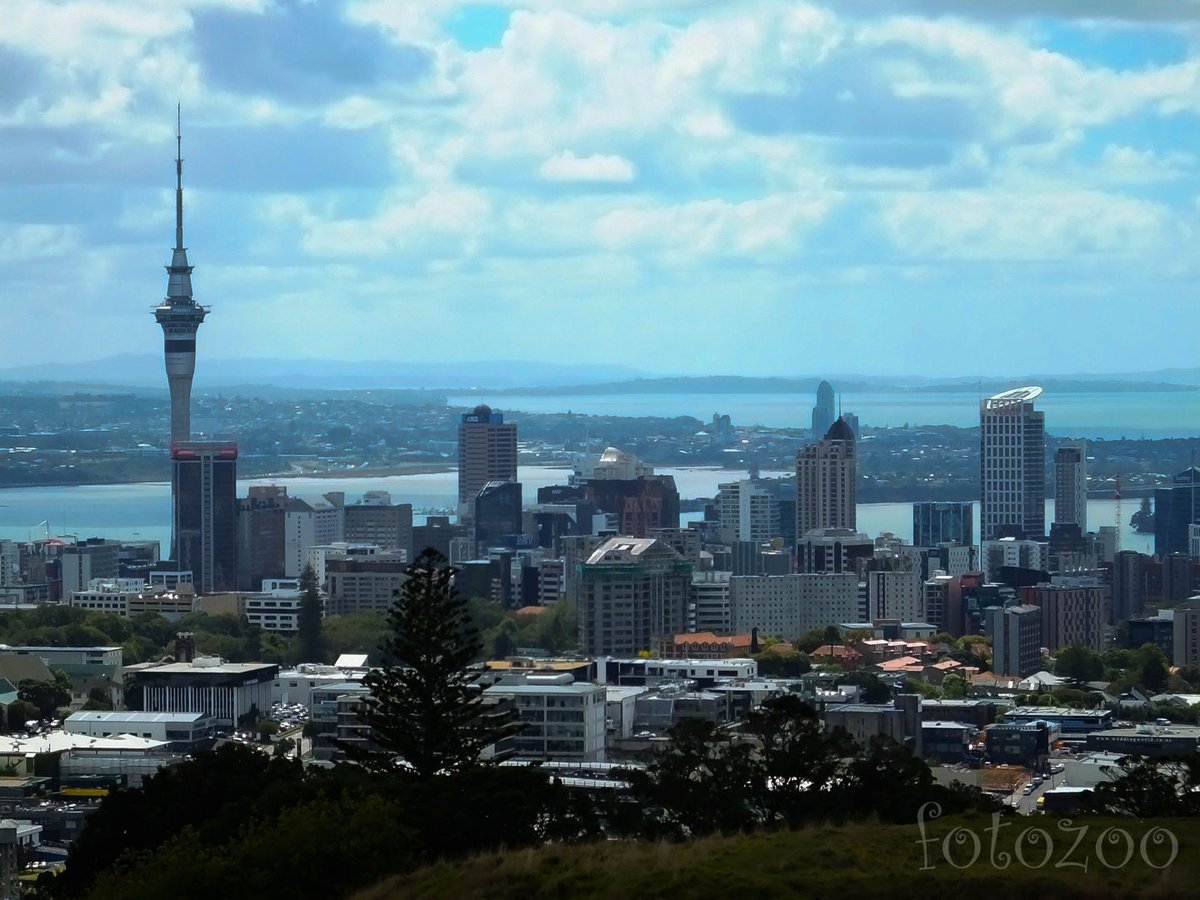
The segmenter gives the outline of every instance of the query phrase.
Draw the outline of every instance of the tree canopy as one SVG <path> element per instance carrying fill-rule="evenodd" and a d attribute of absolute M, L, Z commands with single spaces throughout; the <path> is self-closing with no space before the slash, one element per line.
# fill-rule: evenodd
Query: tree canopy
<path fill-rule="evenodd" d="M 454 571 L 436 551 L 426 550 L 406 571 L 407 578 L 388 614 L 389 633 L 381 645 L 389 663 L 368 673 L 363 682 L 369 692 L 360 705 L 359 719 L 371 729 L 371 745 L 344 744 L 347 754 L 374 771 L 396 771 L 398 765 L 423 778 L 478 766 L 482 752 L 512 730 L 511 717 L 486 715 L 485 702 L 469 670 L 481 650 L 479 635 L 472 623 L 466 601 L 458 597 L 453 585 Z"/>

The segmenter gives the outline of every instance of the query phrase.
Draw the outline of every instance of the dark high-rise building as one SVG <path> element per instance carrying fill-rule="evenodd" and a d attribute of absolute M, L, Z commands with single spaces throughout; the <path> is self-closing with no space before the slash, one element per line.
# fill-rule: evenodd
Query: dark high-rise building
<path fill-rule="evenodd" d="M 428 516 L 424 525 L 413 526 L 413 537 L 414 559 L 428 549 L 432 549 L 446 559 L 450 560 L 452 543 L 455 539 L 467 537 L 469 532 L 465 525 L 452 524 L 447 516 Z"/>
<path fill-rule="evenodd" d="M 1012 535 L 1034 540 L 1045 535 L 1045 446 L 1044 413 L 1035 409 L 1033 401 L 1042 393 L 1041 387 L 1032 386 L 1013 389 L 993 396 L 980 402 L 981 436 L 981 540 L 991 540 Z"/>
<path fill-rule="evenodd" d="M 403 553 L 408 561 L 413 561 L 413 512 L 411 504 L 392 504 L 390 493 L 382 491 L 372 491 L 365 494 L 360 501 L 343 507 L 344 522 L 343 529 L 345 542 L 375 544 L 386 550 Z"/>
<path fill-rule="evenodd" d="M 1034 674 L 1041 666 L 1042 626 L 1042 608 L 1031 605 L 1018 605 L 1007 607 L 994 607 L 987 609 L 990 619 L 990 633 L 993 643 L 993 671 L 998 675 L 1010 677 L 1024 677 Z"/>
<path fill-rule="evenodd" d="M 1154 516 L 1155 554 L 1159 556 L 1189 552 L 1189 525 L 1200 522 L 1200 470 L 1193 466 L 1177 474 L 1167 486 L 1155 489 Z"/>
<path fill-rule="evenodd" d="M 826 431 L 823 438 L 804 447 L 797 455 L 796 504 L 796 539 L 798 543 L 803 541 L 807 532 L 822 529 L 847 529 L 854 532 L 856 525 L 856 444 L 853 433 L 847 424 L 840 417 Z"/>
<path fill-rule="evenodd" d="M 481 555 L 491 548 L 496 547 L 512 548 L 519 544 L 522 534 L 522 485 L 517 481 L 494 481 L 486 484 L 475 497 L 473 503 L 473 523 L 476 552 Z"/>
<path fill-rule="evenodd" d="M 965 546 L 974 545 L 973 522 L 973 504 L 969 502 L 953 502 L 921 501 L 913 504 L 913 547 L 935 547 L 944 543 L 953 543 Z"/>
<path fill-rule="evenodd" d="M 505 423 L 502 413 L 493 411 L 487 405 L 479 405 L 469 413 L 462 415 L 458 433 L 458 508 L 460 519 L 469 516 L 471 502 L 482 488 L 490 481 L 515 481 L 517 477 L 517 432 L 515 424 Z"/>
<path fill-rule="evenodd" d="M 1111 592 L 1110 623 L 1114 624 L 1142 614 L 1145 606 L 1146 584 L 1145 562 L 1147 558 L 1136 551 L 1125 550 L 1117 553 L 1114 560 Z"/>
<path fill-rule="evenodd" d="M 587 500 L 597 512 L 611 513 L 617 516 L 618 530 L 623 535 L 645 537 L 655 528 L 679 528 L 680 500 L 673 476 L 659 475 L 647 475 L 628 480 L 610 479 L 590 480 L 585 484 L 585 493 Z"/>
<path fill-rule="evenodd" d="M 1184 602 L 1197 594 L 1200 584 L 1200 562 L 1185 554 L 1170 554 L 1162 559 L 1162 601 L 1169 606 Z"/>
<path fill-rule="evenodd" d="M 260 591 L 263 579 L 282 578 L 285 574 L 285 515 L 289 500 L 286 488 L 274 485 L 250 486 L 247 497 L 238 499 L 238 590 Z"/>
<path fill-rule="evenodd" d="M 196 332 L 209 311 L 208 307 L 201 306 L 193 300 L 190 276 L 194 268 L 189 263 L 183 241 L 183 223 L 181 137 L 177 127 L 177 173 L 175 242 L 171 263 L 168 267 L 168 290 L 166 298 L 154 310 L 156 320 L 163 329 L 165 362 L 171 405 L 171 444 L 190 440 L 190 392 L 195 368 Z"/>
<path fill-rule="evenodd" d="M 235 590 L 237 583 L 238 507 L 236 493 L 236 462 L 238 454 L 237 444 L 206 442 L 184 442 L 172 446 L 173 558 L 179 569 L 192 571 L 197 593 Z"/>
<path fill-rule="evenodd" d="M 1078 525 L 1081 533 L 1087 533 L 1087 450 L 1085 441 L 1077 441 L 1061 447 L 1055 453 L 1055 502 L 1054 523 L 1059 524 L 1067 524 Z"/>
<path fill-rule="evenodd" d="M 811 422 L 813 440 L 820 440 L 828 431 L 835 421 L 835 398 L 833 389 L 829 382 L 822 380 L 819 385 L 816 394 L 816 404 L 813 408 Z"/>

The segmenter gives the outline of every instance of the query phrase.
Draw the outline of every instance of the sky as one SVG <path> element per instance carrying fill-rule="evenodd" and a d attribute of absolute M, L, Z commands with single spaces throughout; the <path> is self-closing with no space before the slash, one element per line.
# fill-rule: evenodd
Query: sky
<path fill-rule="evenodd" d="M 213 308 L 199 335 L 199 359 L 245 357 L 433 362 L 508 359 L 617 364 L 661 374 L 797 375 L 842 372 L 939 376 L 1131 371 L 1197 365 L 1200 200 L 1200 3 L 1195 0 L 831 0 L 821 3 L 709 0 L 542 0 L 487 4 L 434 0 L 4 0 L 0 24 L 0 367 L 160 351 L 162 336 L 149 311 L 165 293 L 174 215 L 175 103 L 182 103 L 186 239 L 197 300 Z"/>

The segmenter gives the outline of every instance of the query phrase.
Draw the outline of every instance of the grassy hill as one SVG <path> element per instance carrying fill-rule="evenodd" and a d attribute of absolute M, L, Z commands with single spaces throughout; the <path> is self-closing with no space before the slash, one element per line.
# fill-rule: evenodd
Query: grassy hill
<path fill-rule="evenodd" d="M 545 898 L 636 898 L 640 900 L 728 897 L 789 897 L 863 900 L 878 897 L 986 897 L 990 900 L 1043 898 L 1195 898 L 1200 890 L 1200 820 L 1163 820 L 1145 823 L 1112 819 L 1083 819 L 1068 827 L 1088 829 L 1076 845 L 1077 832 L 1061 830 L 1059 820 L 1045 817 L 1005 819 L 996 840 L 997 868 L 990 861 L 992 834 L 988 817 L 939 820 L 928 824 L 926 836 L 936 840 L 922 847 L 917 826 L 856 825 L 843 828 L 823 827 L 794 832 L 704 839 L 682 845 L 621 842 L 489 854 L 453 864 L 440 864 L 387 880 L 356 895 L 356 900 L 402 900 L 487 897 L 491 900 L 541 900 Z M 1174 861 L 1160 871 L 1144 863 L 1139 846 L 1146 832 L 1155 827 L 1168 828 L 1179 844 Z M 943 857 L 943 841 L 954 828 L 966 829 L 980 840 L 979 860 L 969 866 L 975 843 L 961 830 L 962 844 L 950 834 L 950 851 L 958 869 Z M 1150 837 L 1146 848 L 1152 862 L 1161 867 L 1171 855 L 1170 841 L 1155 845 Z M 1046 843 L 1030 844 L 1030 828 L 1044 828 L 1054 842 L 1048 863 L 1038 866 L 1046 854 Z M 1107 828 L 1123 828 L 1131 842 L 1115 831 L 1101 837 Z M 1026 865 L 1012 855 L 1017 843 Z M 1132 846 L 1133 860 L 1120 866 Z M 1002 867 L 1006 850 L 1011 861 Z"/>

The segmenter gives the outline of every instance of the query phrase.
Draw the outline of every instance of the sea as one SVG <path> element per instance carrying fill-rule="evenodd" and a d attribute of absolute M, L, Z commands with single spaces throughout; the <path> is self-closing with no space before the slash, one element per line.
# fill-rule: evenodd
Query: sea
<path fill-rule="evenodd" d="M 164 482 L 127 484 L 16 488 L 0 489 L 0 538 L 21 541 L 49 536 L 83 538 L 100 537 L 159 542 L 163 555 L 168 553 L 170 537 L 170 485 Z M 328 491 L 343 491 L 351 502 L 367 491 L 389 491 L 394 502 L 413 503 L 415 522 L 422 523 L 429 514 L 450 514 L 456 500 L 457 474 L 446 472 L 394 476 L 331 478 L 304 477 L 256 479 L 238 482 L 241 496 L 250 485 L 275 484 L 285 485 L 293 497 L 318 498 Z M 909 542 L 912 538 L 912 503 L 891 502 L 858 505 L 858 529 L 874 537 L 887 531 Z M 674 476 L 682 498 L 714 497 L 718 484 L 747 477 L 746 471 L 703 467 L 689 468 L 658 468 L 655 472 Z M 518 472 L 527 500 L 534 498 L 538 487 L 564 483 L 572 470 L 560 467 L 522 466 Z M 1137 534 L 1128 525 L 1128 519 L 1138 507 L 1138 501 L 1124 501 L 1121 511 L 1121 548 L 1152 552 L 1153 536 Z M 1088 500 L 1088 524 L 1091 529 L 1117 523 L 1116 503 L 1110 499 Z M 1053 519 L 1053 502 L 1047 501 L 1047 523 Z M 701 513 L 686 513 L 683 521 L 700 519 Z M 778 477 L 786 473 L 763 471 L 763 477 Z M 975 527 L 978 534 L 978 507 L 976 503 Z"/>
<path fill-rule="evenodd" d="M 572 413 L 598 416 L 693 417 L 708 423 L 715 412 L 730 416 L 733 425 L 791 428 L 810 428 L 814 395 L 793 393 L 689 393 L 526 395 L 453 394 L 447 399 L 451 406 L 470 407 L 482 402 L 506 413 Z M 1036 403 L 1044 411 L 1047 431 L 1054 436 L 1110 440 L 1194 437 L 1200 435 L 1200 390 L 1173 391 L 1083 392 L 1045 391 Z M 886 427 L 933 424 L 973 427 L 979 425 L 979 393 L 967 391 L 892 391 L 884 392 L 844 392 L 840 398 L 842 410 L 856 414 L 863 426 Z"/>
<path fill-rule="evenodd" d="M 0 538 L 23 540 L 46 536 L 113 537 L 135 540 L 158 540 L 165 554 L 170 538 L 170 490 L 166 482 L 0 489 Z M 454 395 L 447 398 L 452 406 L 470 407 L 485 401 L 519 421 L 519 412 L 628 416 L 691 416 L 709 422 L 714 412 L 730 416 L 734 424 L 807 429 L 814 399 L 812 394 L 715 393 L 655 393 L 649 394 L 503 395 Z M 1046 412 L 1046 429 L 1053 435 L 1104 440 L 1131 438 L 1193 438 L 1200 434 L 1200 390 L 1179 391 L 1043 392 L 1037 405 Z M 417 523 L 430 514 L 451 514 L 457 496 L 455 471 L 394 476 L 325 478 L 315 477 L 271 478 L 239 482 L 241 493 L 251 484 L 284 483 L 293 496 L 316 498 L 329 491 L 343 491 L 351 501 L 370 489 L 389 491 L 395 502 L 412 502 Z M 971 392 L 939 391 L 844 392 L 841 407 L 856 414 L 863 426 L 890 427 L 936 423 L 968 427 L 978 424 L 978 395 Z M 858 506 L 859 529 L 873 536 L 886 531 L 911 541 L 911 503 L 872 503 Z M 744 471 L 705 467 L 657 469 L 674 476 L 682 498 L 714 497 L 719 483 L 747 477 Z M 561 467 L 524 466 L 518 471 L 529 502 L 540 486 L 564 483 L 571 471 Z M 1150 552 L 1153 537 L 1134 533 L 1127 525 L 1138 501 L 1126 501 L 1120 512 L 1122 547 Z M 1090 528 L 1116 523 L 1118 516 L 1114 500 L 1091 500 L 1088 504 Z M 1052 521 L 1052 503 L 1048 502 L 1047 521 Z M 767 478 L 785 473 L 762 472 Z"/>

